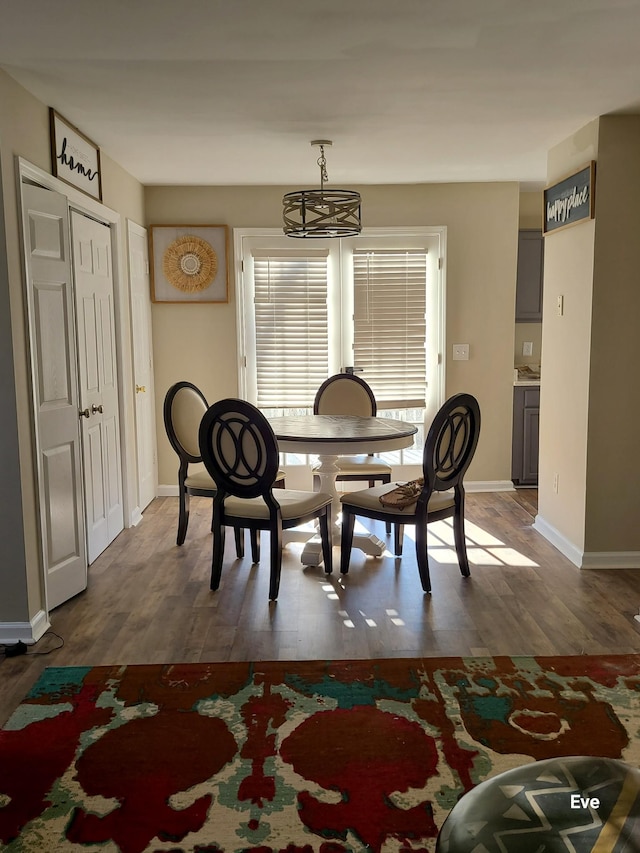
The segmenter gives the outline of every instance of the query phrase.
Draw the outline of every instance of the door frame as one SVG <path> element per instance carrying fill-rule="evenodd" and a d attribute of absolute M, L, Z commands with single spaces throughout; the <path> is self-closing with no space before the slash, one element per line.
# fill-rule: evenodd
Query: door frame
<path fill-rule="evenodd" d="M 21 229 L 24 218 L 23 183 L 28 182 L 56 192 L 66 197 L 69 208 L 91 217 L 109 226 L 111 230 L 118 388 L 123 499 L 125 528 L 133 526 L 141 521 L 141 513 L 137 503 L 137 487 L 132 473 L 136 471 L 133 393 L 132 349 L 130 335 L 129 292 L 125 258 L 126 248 L 121 214 L 104 205 L 22 158 L 16 155 L 15 162 Z M 33 440 L 36 447 L 38 441 L 34 415 L 34 404 L 36 390 L 32 385 L 30 420 Z M 40 540 L 41 572 L 45 567 L 44 543 Z M 37 477 L 42 478 L 38 453 L 36 453 Z M 22 246 L 23 270 L 26 270 L 25 246 Z M 30 353 L 34 344 L 27 326 Z M 50 612 L 44 583 L 46 613 Z"/>

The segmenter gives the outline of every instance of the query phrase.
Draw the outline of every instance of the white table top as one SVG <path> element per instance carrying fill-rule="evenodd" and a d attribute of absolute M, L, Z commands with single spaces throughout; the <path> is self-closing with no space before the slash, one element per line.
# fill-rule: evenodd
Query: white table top
<path fill-rule="evenodd" d="M 269 418 L 269 421 L 278 440 L 279 449 L 284 452 L 305 452 L 323 455 L 342 455 L 352 453 L 371 453 L 395 450 L 410 446 L 417 431 L 417 427 L 410 423 L 393 419 L 344 415 L 301 415 Z"/>

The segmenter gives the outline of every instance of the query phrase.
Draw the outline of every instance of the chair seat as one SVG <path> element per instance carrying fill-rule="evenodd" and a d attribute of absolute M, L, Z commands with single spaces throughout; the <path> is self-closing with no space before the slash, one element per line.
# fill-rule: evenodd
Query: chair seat
<path fill-rule="evenodd" d="M 391 474 L 391 466 L 374 456 L 360 455 L 355 456 L 342 456 L 337 458 L 335 463 L 338 470 L 339 474 L 362 474 L 364 478 L 376 474 Z M 312 465 L 312 471 L 316 474 L 320 466 L 319 462 Z"/>
<path fill-rule="evenodd" d="M 216 487 L 214 482 L 210 475 L 205 471 L 196 471 L 185 478 L 185 488 L 209 489 L 215 491 Z"/>
<path fill-rule="evenodd" d="M 216 488 L 215 483 L 207 471 L 198 471 L 191 474 L 185 478 L 185 487 L 195 489 L 209 489 L 215 492 Z M 276 476 L 276 482 L 285 478 L 285 471 L 279 470 Z"/>
<path fill-rule="evenodd" d="M 415 503 L 408 506 L 403 509 L 397 509 L 383 506 L 380 502 L 380 496 L 392 491 L 398 485 L 392 483 L 347 493 L 341 496 L 341 503 L 358 508 L 372 510 L 399 516 L 413 516 L 415 509 Z M 454 490 L 434 492 L 429 500 L 428 511 L 434 512 L 449 508 L 454 506 Z"/>
<path fill-rule="evenodd" d="M 283 521 L 305 516 L 314 512 L 331 503 L 332 499 L 331 495 L 324 493 L 281 489 L 273 494 L 280 506 Z M 225 517 L 229 523 L 233 518 L 269 520 L 269 511 L 263 497 L 249 498 L 240 498 L 229 495 L 225 500 Z"/>

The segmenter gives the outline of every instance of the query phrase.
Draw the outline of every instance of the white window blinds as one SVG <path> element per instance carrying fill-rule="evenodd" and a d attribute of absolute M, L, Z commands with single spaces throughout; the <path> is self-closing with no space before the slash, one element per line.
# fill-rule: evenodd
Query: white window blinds
<path fill-rule="evenodd" d="M 421 407 L 425 405 L 426 385 L 426 250 L 356 250 L 353 257 L 354 287 L 354 363 L 373 390 L 379 409 Z"/>
<path fill-rule="evenodd" d="M 253 250 L 257 386 L 257 406 L 261 408 L 295 408 L 312 406 L 317 389 L 328 375 L 327 266 L 327 250 L 309 250 L 302 252 L 279 250 Z"/>

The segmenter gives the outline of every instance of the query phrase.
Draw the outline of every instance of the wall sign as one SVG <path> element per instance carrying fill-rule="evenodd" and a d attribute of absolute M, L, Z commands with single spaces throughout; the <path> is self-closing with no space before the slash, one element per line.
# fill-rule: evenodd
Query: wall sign
<path fill-rule="evenodd" d="M 50 126 L 52 174 L 83 191 L 97 200 L 102 201 L 100 148 L 50 107 Z"/>
<path fill-rule="evenodd" d="M 595 161 L 592 161 L 579 171 L 546 188 L 544 192 L 544 226 L 543 230 L 545 235 L 594 217 L 595 208 L 594 201 Z"/>

